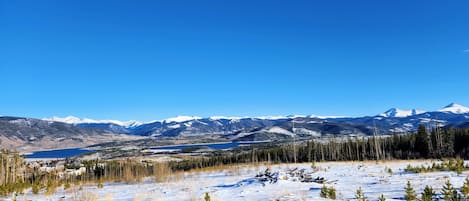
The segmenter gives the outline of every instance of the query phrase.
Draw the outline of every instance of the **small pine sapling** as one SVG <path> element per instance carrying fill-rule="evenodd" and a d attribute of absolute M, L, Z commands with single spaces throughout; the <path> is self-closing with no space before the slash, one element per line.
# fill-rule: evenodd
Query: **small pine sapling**
<path fill-rule="evenodd" d="M 421 195 L 422 197 L 422 201 L 433 201 L 435 194 L 434 190 L 432 189 L 433 188 L 427 185 L 424 189 L 424 190 Z"/>
<path fill-rule="evenodd" d="M 336 198 L 336 189 L 334 187 L 330 187 L 328 190 L 328 198 L 335 200 Z"/>
<path fill-rule="evenodd" d="M 406 195 L 404 197 L 406 201 L 415 201 L 417 200 L 417 196 L 416 193 L 411 184 L 409 180 L 405 188 Z"/>
<path fill-rule="evenodd" d="M 327 198 L 328 194 L 328 189 L 325 184 L 324 186 L 323 184 L 323 186 L 320 191 L 320 197 L 325 198 Z"/>
<path fill-rule="evenodd" d="M 464 182 L 462 188 L 461 186 L 461 190 L 462 196 L 465 198 L 463 199 L 469 200 L 469 177 L 467 178 L 466 178 Z"/>
<path fill-rule="evenodd" d="M 362 189 L 361 188 L 360 186 L 356 191 L 355 198 L 356 199 L 359 201 L 368 201 L 363 193 Z"/>
<path fill-rule="evenodd" d="M 443 188 L 441 192 L 441 193 L 443 196 L 443 200 L 450 201 L 455 201 L 459 200 L 458 197 L 459 197 L 458 194 L 457 190 L 453 187 L 449 180 L 448 179 Z"/>
<path fill-rule="evenodd" d="M 211 200 L 210 196 L 208 192 L 206 192 L 205 195 L 204 200 L 207 201 L 211 201 Z"/>

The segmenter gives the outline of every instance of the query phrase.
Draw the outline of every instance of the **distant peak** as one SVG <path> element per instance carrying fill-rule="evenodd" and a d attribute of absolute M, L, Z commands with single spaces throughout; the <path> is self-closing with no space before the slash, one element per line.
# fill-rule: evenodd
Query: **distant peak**
<path fill-rule="evenodd" d="M 60 117 L 54 116 L 50 118 L 44 118 L 43 120 L 49 121 L 60 122 L 70 124 L 93 124 L 108 123 L 115 124 L 120 126 L 129 127 L 133 127 L 138 126 L 144 124 L 140 122 L 135 120 L 125 121 L 126 122 L 115 120 L 97 120 L 86 118 L 79 118 L 74 116 Z"/>
<path fill-rule="evenodd" d="M 446 112 L 450 113 L 459 114 L 469 113 L 469 108 L 466 107 L 462 105 L 456 103 L 452 103 L 439 110 L 438 111 L 442 112 Z"/>
<path fill-rule="evenodd" d="M 398 108 L 391 108 L 386 111 L 387 112 L 396 112 L 402 110 Z"/>
<path fill-rule="evenodd" d="M 246 117 L 236 117 L 220 116 L 212 116 L 210 117 L 209 118 L 209 119 L 214 120 L 224 120 L 222 119 L 226 120 L 230 120 L 237 119 L 248 118 Z"/>
<path fill-rule="evenodd" d="M 426 112 L 422 110 L 412 109 L 408 110 L 404 110 L 397 108 L 391 108 L 385 112 L 378 115 L 378 116 L 387 117 L 406 117 L 415 115 L 424 113 Z"/>
<path fill-rule="evenodd" d="M 453 102 L 454 103 L 451 103 L 448 105 L 443 108 L 459 107 L 465 107 L 461 105 Z"/>
<path fill-rule="evenodd" d="M 178 117 L 169 118 L 164 120 L 164 121 L 169 123 L 170 122 L 176 122 L 178 123 L 187 121 L 194 120 L 202 119 L 202 117 L 194 116 L 176 116 Z"/>

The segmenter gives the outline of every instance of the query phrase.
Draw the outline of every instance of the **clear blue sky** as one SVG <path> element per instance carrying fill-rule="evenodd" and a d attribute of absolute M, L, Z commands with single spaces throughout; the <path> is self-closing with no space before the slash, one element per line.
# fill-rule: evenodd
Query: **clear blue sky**
<path fill-rule="evenodd" d="M 406 0 L 380 1 L 337 1 L 333 0 L 313 1 L 257 1 L 253 0 L 219 1 L 168 0 L 162 1 L 81 0 L 77 1 L 16 1 L 0 0 L 0 114 L 41 118 L 45 117 L 73 115 L 98 119 L 141 120 L 159 119 L 179 115 L 210 116 L 214 115 L 243 116 L 298 114 L 341 115 L 372 115 L 393 107 L 433 110 L 453 102 L 469 106 L 469 0 L 440 1 L 410 1 Z"/>

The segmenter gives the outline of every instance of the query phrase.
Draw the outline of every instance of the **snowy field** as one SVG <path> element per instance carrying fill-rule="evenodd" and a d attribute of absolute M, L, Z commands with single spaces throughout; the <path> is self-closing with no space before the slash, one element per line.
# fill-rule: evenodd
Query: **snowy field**
<path fill-rule="evenodd" d="M 151 178 L 145 180 L 140 183 L 131 184 L 119 183 L 105 183 L 103 189 L 98 189 L 96 185 L 84 186 L 79 191 L 77 186 L 67 190 L 60 189 L 53 195 L 33 195 L 29 192 L 17 197 L 17 200 L 115 200 L 123 201 L 132 200 L 167 200 L 172 201 L 195 200 L 202 200 L 207 191 L 213 201 L 242 200 L 328 200 L 319 197 L 322 184 L 301 182 L 291 177 L 285 178 L 287 170 L 295 168 L 304 169 L 308 172 L 313 172 L 310 162 L 300 164 L 292 164 L 228 167 L 223 170 L 212 170 L 189 172 L 172 177 L 169 182 L 159 183 L 153 182 Z M 431 185 L 437 194 L 448 179 L 457 189 L 462 185 L 469 172 L 464 172 L 459 175 L 454 172 L 412 173 L 405 172 L 404 168 L 409 164 L 414 165 L 431 165 L 432 161 L 407 161 L 373 162 L 330 162 L 316 163 L 317 172 L 311 173 L 313 177 L 323 177 L 328 181 L 327 185 L 335 187 L 337 191 L 337 200 L 353 200 L 357 188 L 361 187 L 366 197 L 370 200 L 376 200 L 382 194 L 389 200 L 403 200 L 405 184 L 410 181 L 418 194 L 422 192 L 425 185 Z M 272 168 L 272 172 L 277 172 L 279 176 L 277 183 L 261 182 L 254 176 L 263 171 L 268 167 Z M 392 173 L 388 173 L 388 168 L 392 169 Z"/>

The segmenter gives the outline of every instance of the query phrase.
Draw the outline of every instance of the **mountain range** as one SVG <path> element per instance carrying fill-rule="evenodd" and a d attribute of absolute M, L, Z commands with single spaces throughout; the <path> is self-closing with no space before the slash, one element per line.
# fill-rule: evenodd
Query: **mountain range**
<path fill-rule="evenodd" d="M 158 120 L 147 122 L 132 121 L 124 122 L 113 120 L 100 120 L 82 119 L 74 117 L 69 117 L 63 118 L 55 117 L 43 120 L 51 121 L 55 121 L 73 124 L 80 127 L 100 129 L 116 133 L 120 133 L 143 136 L 166 137 L 175 137 L 201 135 L 207 134 L 229 136 L 233 138 L 250 136 L 249 134 L 257 134 L 262 133 L 263 135 L 276 134 L 290 135 L 294 134 L 301 135 L 310 135 L 315 136 L 353 134 L 362 135 L 371 135 L 376 130 L 379 134 L 402 133 L 411 132 L 417 129 L 419 124 L 423 124 L 428 127 L 439 126 L 453 126 L 458 127 L 466 125 L 469 120 L 469 108 L 455 103 L 452 103 L 438 110 L 428 112 L 416 109 L 405 110 L 394 108 L 390 109 L 383 113 L 374 116 L 354 117 L 333 117 L 309 115 L 272 116 L 262 117 L 230 117 L 218 116 L 205 118 L 194 116 L 180 116 L 163 120 Z"/>
<path fill-rule="evenodd" d="M 100 143 L 116 141 L 140 139 L 141 137 L 123 134 L 118 134 L 102 129 L 86 128 L 70 124 L 60 122 L 48 121 L 30 118 L 16 117 L 10 117 L 4 116 L 0 118 L 0 147 L 3 148 L 25 152 L 37 150 L 50 149 L 55 149 L 77 147 L 82 147 Z"/>
<path fill-rule="evenodd" d="M 34 148 L 57 148 L 61 146 L 72 146 L 87 145 L 115 140 L 125 140 L 144 137 L 180 139 L 187 139 L 192 137 L 209 138 L 215 137 L 227 140 L 239 140 L 243 141 L 288 139 L 293 137 L 310 138 L 325 136 L 350 135 L 359 135 L 363 136 L 377 134 L 409 133 L 416 130 L 420 123 L 428 127 L 442 126 L 462 128 L 469 127 L 469 108 L 458 104 L 452 103 L 441 109 L 428 112 L 416 109 L 404 110 L 396 108 L 390 109 L 383 113 L 371 116 L 357 117 L 334 117 L 307 115 L 273 116 L 263 117 L 225 117 L 221 116 L 204 118 L 193 116 L 184 116 L 147 122 L 131 121 L 124 122 L 113 120 L 96 120 L 71 116 L 63 118 L 55 117 L 39 120 L 39 119 L 16 117 L 0 117 L 0 146 L 5 147 L 16 147 L 21 146 Z"/>

